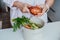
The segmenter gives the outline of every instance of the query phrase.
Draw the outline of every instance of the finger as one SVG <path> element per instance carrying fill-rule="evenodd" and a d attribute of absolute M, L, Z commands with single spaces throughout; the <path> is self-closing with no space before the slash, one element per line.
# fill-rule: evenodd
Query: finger
<path fill-rule="evenodd" d="M 38 16 L 41 16 L 45 13 L 38 13 Z"/>
<path fill-rule="evenodd" d="M 43 12 L 43 13 L 47 12 L 48 8 L 45 6 L 44 5 Z"/>
<path fill-rule="evenodd" d="M 26 8 L 23 8 L 22 12 L 25 13 L 27 13 Z"/>
<path fill-rule="evenodd" d="M 23 13 L 29 13 L 29 9 L 26 7 L 23 9 Z"/>
<path fill-rule="evenodd" d="M 31 7 L 31 5 L 27 4 L 25 4 L 25 11 L 28 12 L 29 12 L 28 6 L 29 7 Z"/>
<path fill-rule="evenodd" d="M 31 5 L 26 3 L 25 6 L 27 7 L 31 7 Z"/>
<path fill-rule="evenodd" d="M 43 9 L 42 13 L 45 13 L 45 9 Z"/>
<path fill-rule="evenodd" d="M 45 8 L 44 8 L 43 9 L 42 13 L 44 13 L 48 10 Z"/>
<path fill-rule="evenodd" d="M 28 8 L 26 8 L 26 11 L 29 13 L 30 12 Z"/>
<path fill-rule="evenodd" d="M 29 7 L 31 7 L 31 5 L 26 6 Z"/>
<path fill-rule="evenodd" d="M 39 13 L 36 15 L 34 15 L 38 17 L 43 15 L 43 13 Z"/>

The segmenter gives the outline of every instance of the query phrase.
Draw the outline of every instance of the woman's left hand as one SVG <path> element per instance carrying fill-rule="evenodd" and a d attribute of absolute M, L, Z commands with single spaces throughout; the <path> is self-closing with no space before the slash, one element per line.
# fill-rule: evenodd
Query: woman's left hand
<path fill-rule="evenodd" d="M 41 16 L 46 12 L 47 12 L 48 9 L 46 5 L 45 4 L 43 5 L 39 6 L 41 5 L 37 5 L 38 7 L 42 7 L 43 11 L 42 9 L 42 13 L 38 13 L 38 14 L 34 16 Z"/>

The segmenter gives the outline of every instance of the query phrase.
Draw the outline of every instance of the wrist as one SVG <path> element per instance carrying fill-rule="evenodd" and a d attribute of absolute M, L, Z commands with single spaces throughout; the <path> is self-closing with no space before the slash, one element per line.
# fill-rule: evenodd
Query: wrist
<path fill-rule="evenodd" d="M 47 9 L 49 9 L 49 5 L 47 3 L 46 5 Z"/>
<path fill-rule="evenodd" d="M 46 12 L 50 11 L 49 10 L 49 5 L 47 4 L 45 4 L 47 9 Z"/>

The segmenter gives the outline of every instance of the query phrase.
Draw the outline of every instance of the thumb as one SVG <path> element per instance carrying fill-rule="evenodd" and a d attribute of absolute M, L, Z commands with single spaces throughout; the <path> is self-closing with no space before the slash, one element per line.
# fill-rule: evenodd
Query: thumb
<path fill-rule="evenodd" d="M 38 13 L 38 14 L 34 16 L 39 17 L 43 15 L 43 13 Z"/>
<path fill-rule="evenodd" d="M 24 7 L 23 10 L 24 13 L 28 13 L 29 11 L 30 10 L 26 7 Z"/>

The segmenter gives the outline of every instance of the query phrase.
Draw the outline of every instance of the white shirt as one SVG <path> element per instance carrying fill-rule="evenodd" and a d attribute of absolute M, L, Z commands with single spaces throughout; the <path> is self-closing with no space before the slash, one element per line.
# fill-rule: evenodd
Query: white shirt
<path fill-rule="evenodd" d="M 27 3 L 33 6 L 36 5 L 40 5 L 45 3 L 45 0 L 3 0 L 4 3 L 9 7 L 10 7 L 10 19 L 12 24 L 12 19 L 19 17 L 22 17 L 23 14 L 24 16 L 30 18 L 31 16 L 31 14 L 29 13 L 23 13 L 18 9 L 16 7 L 12 7 L 14 2 L 17 1 L 25 3 Z M 39 17 L 39 18 L 43 19 L 46 23 L 47 21 L 47 13 L 43 13 L 45 14 Z"/>

